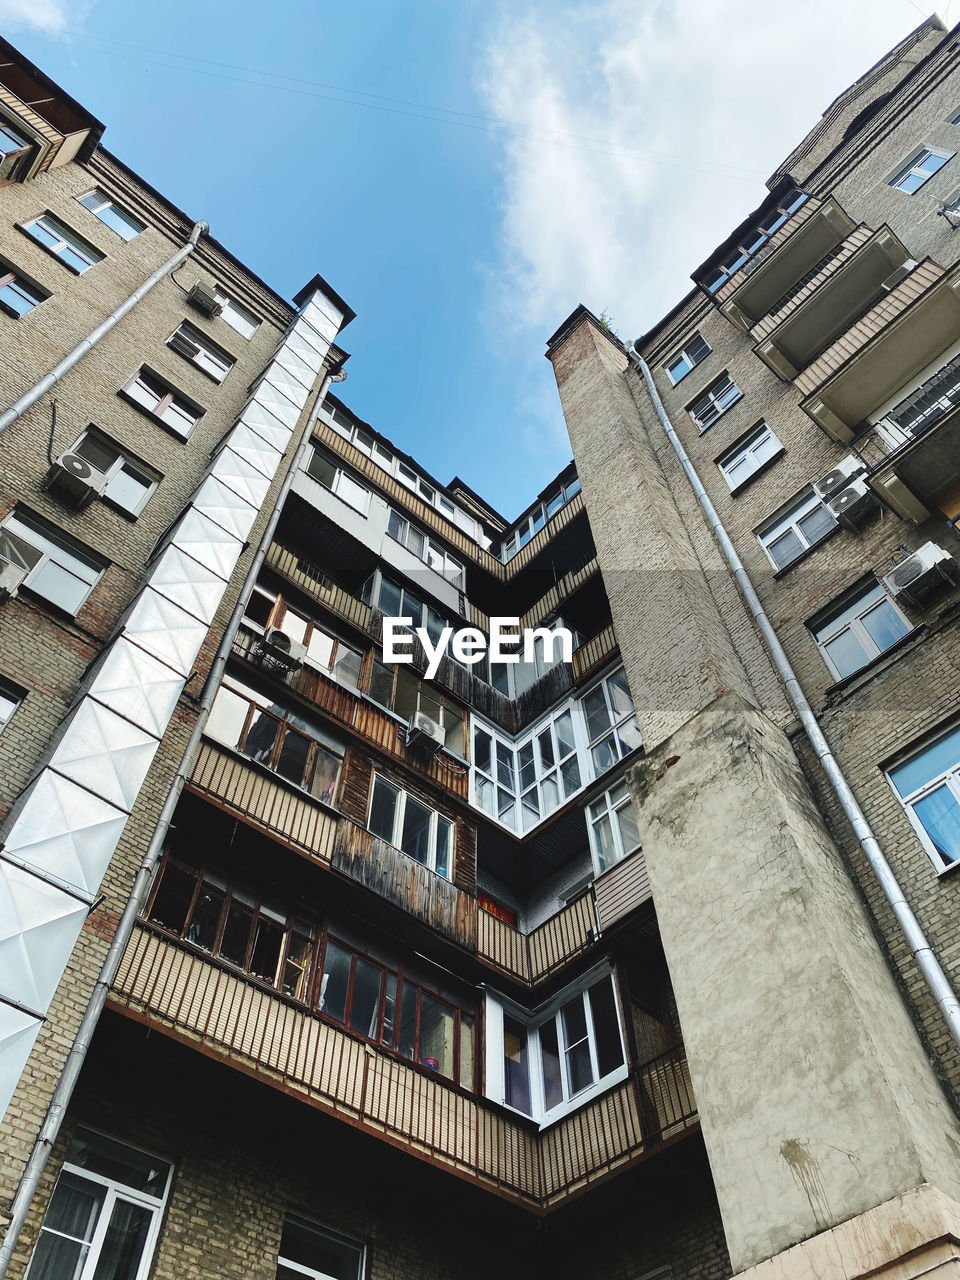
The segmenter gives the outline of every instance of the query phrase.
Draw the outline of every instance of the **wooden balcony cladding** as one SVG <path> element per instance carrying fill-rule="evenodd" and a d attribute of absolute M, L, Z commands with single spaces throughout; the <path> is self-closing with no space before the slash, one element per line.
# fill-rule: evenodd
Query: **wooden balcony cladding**
<path fill-rule="evenodd" d="M 141 923 L 137 926 L 121 962 L 110 998 L 112 1005 L 227 1063 L 233 1063 L 269 1084 L 536 1213 L 544 1213 L 618 1169 L 650 1153 L 662 1140 L 696 1126 L 697 1118 L 685 1062 L 679 1050 L 658 1059 L 577 1112 L 541 1133 L 481 1099 L 466 1095 L 433 1076 L 329 1024 L 308 1009 Z"/>
<path fill-rule="evenodd" d="M 588 891 L 528 934 L 524 934 L 486 911 L 478 911 L 477 939 L 478 957 L 514 979 L 530 985 L 544 980 L 588 948 L 596 937 L 598 922 L 592 891 Z"/>
<path fill-rule="evenodd" d="M 574 681 L 578 682 L 609 661 L 618 650 L 618 645 L 612 624 L 575 650 L 573 656 L 573 664 Z"/>
<path fill-rule="evenodd" d="M 600 929 L 606 929 L 652 897 L 649 878 L 642 850 L 638 850 L 607 871 L 596 880 L 593 887 L 596 898 L 596 908 Z"/>
<path fill-rule="evenodd" d="M 266 564 L 302 590 L 319 604 L 368 635 L 373 635 L 371 625 L 372 613 L 371 608 L 331 580 L 318 568 L 281 545 L 275 542 L 270 545 L 266 557 Z"/>
<path fill-rule="evenodd" d="M 520 629 L 534 627 L 559 607 L 561 603 L 599 572 L 599 560 L 594 556 L 563 575 L 556 584 L 520 618 Z"/>
<path fill-rule="evenodd" d="M 542 551 L 553 537 L 585 509 L 582 492 L 577 492 L 546 524 L 543 528 L 502 567 L 505 571 L 504 577 L 508 579 L 522 570 Z"/>
<path fill-rule="evenodd" d="M 332 867 L 369 888 L 385 899 L 398 904 L 436 931 L 472 951 L 476 950 L 477 917 L 478 911 L 476 900 L 445 879 L 372 834 L 352 823 L 341 822 L 331 856 Z"/>

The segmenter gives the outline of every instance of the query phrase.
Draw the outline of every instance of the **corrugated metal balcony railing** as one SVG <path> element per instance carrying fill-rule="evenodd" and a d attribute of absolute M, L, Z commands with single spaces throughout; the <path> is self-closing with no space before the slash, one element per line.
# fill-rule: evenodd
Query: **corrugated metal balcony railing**
<path fill-rule="evenodd" d="M 110 997 L 112 1005 L 227 1063 L 234 1063 L 270 1084 L 438 1166 L 541 1214 L 624 1166 L 650 1154 L 660 1143 L 697 1126 L 696 1108 L 683 1051 L 677 1049 L 639 1068 L 626 1080 L 544 1132 L 329 1023 L 309 1009 L 140 922 L 125 953 Z"/>

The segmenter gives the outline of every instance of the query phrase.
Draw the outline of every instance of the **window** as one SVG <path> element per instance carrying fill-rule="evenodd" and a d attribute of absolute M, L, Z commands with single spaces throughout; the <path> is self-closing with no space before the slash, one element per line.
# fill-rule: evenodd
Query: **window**
<path fill-rule="evenodd" d="M 588 806 L 587 812 L 590 841 L 596 871 L 598 875 L 604 872 L 640 847 L 640 840 L 631 798 L 625 782 L 621 782 Z"/>
<path fill-rule="evenodd" d="M 375 774 L 371 798 L 368 828 L 376 835 L 443 877 L 449 878 L 452 870 L 454 829 L 452 822 L 404 791 Z"/>
<path fill-rule="evenodd" d="M 361 650 L 341 639 L 333 630 L 292 606 L 281 595 L 274 595 L 261 586 L 252 598 L 254 608 L 264 603 L 264 596 L 275 601 L 267 625 L 278 628 L 294 642 L 306 646 L 308 660 L 340 682 L 354 689 L 358 688 L 363 658 Z"/>
<path fill-rule="evenodd" d="M 487 1062 L 488 1091 L 492 1099 L 545 1123 L 552 1122 L 625 1077 L 627 1070 L 622 1033 L 613 976 L 609 971 L 598 977 L 595 969 L 579 989 L 565 991 L 535 1017 L 490 995 L 487 1010 L 488 1041 Z"/>
<path fill-rule="evenodd" d="M 379 950 L 376 955 L 327 934 L 323 957 L 317 1010 L 359 1035 L 376 1043 L 466 1089 L 474 1090 L 474 1044 L 475 1013 L 439 992 L 435 983 L 428 983 L 402 965 L 384 964 Z"/>
<path fill-rule="evenodd" d="M 84 458 L 99 471 L 109 478 L 102 499 L 133 517 L 139 515 L 159 483 L 156 475 L 132 460 L 117 445 L 96 431 L 87 431 L 70 451 Z"/>
<path fill-rule="evenodd" d="M 0 556 L 28 571 L 23 585 L 57 607 L 76 615 L 105 571 L 106 562 L 89 552 L 67 535 L 38 518 L 19 510 L 6 518 L 0 529 Z"/>
<path fill-rule="evenodd" d="M 119 206 L 98 187 L 84 195 L 77 197 L 78 201 L 96 217 L 124 240 L 128 242 L 145 229 L 145 225 Z"/>
<path fill-rule="evenodd" d="M 460 590 L 464 589 L 465 577 L 463 565 L 447 553 L 445 548 L 420 530 L 392 509 L 389 514 L 387 531 L 390 537 L 399 542 L 426 564 L 444 577 Z"/>
<path fill-rule="evenodd" d="M 223 308 L 220 318 L 244 338 L 250 340 L 259 327 L 260 321 L 248 310 L 230 297 L 220 287 L 214 287 L 214 295 Z"/>
<path fill-rule="evenodd" d="M 887 184 L 909 194 L 913 194 L 932 176 L 942 168 L 952 157 L 954 153 L 947 152 L 932 148 L 922 148 L 920 152 L 889 179 Z"/>
<path fill-rule="evenodd" d="M 766 214 L 741 236 L 737 244 L 698 281 L 712 295 L 757 253 L 766 246 L 770 238 L 807 199 L 807 193 L 793 188 L 779 200 L 777 206 Z"/>
<path fill-rule="evenodd" d="M 310 1280 L 362 1280 L 364 1257 L 363 1248 L 323 1229 L 288 1216 L 285 1220 L 277 1264 L 276 1280 L 301 1280 L 306 1277 Z"/>
<path fill-rule="evenodd" d="M 0 156 L 6 156 L 23 149 L 29 145 L 28 140 L 19 133 L 4 118 L 0 117 Z"/>
<path fill-rule="evenodd" d="M 579 492 L 581 487 L 578 477 L 574 476 L 562 485 L 543 502 L 539 503 L 520 519 L 515 530 L 502 540 L 500 552 L 500 560 L 505 563 L 509 560 L 540 531 L 551 518 Z"/>
<path fill-rule="evenodd" d="M 907 761 L 888 770 L 888 777 L 920 838 L 925 849 L 940 871 L 960 860 L 960 727 L 956 727 L 913 755 Z"/>
<path fill-rule="evenodd" d="M 48 297 L 48 293 L 0 263 L 0 309 L 18 319 L 33 309 Z"/>
<path fill-rule="evenodd" d="M 444 628 L 449 625 L 445 618 L 406 589 L 377 573 L 367 580 L 362 590 L 361 597 L 364 602 L 371 604 L 387 616 L 393 618 L 410 617 L 412 629 L 424 626 L 432 643 L 437 643 Z"/>
<path fill-rule="evenodd" d="M 573 707 L 567 705 L 514 746 L 513 741 L 476 719 L 473 731 L 473 804 L 510 829 L 527 832 L 582 788 L 582 772 L 577 744 Z"/>
<path fill-rule="evenodd" d="M 0 733 L 2 733 L 25 696 L 25 690 L 0 677 Z"/>
<path fill-rule="evenodd" d="M 211 737 L 262 765 L 327 804 L 335 802 L 343 759 L 343 748 L 320 728 L 302 716 L 293 708 L 283 706 L 232 677 L 223 680 L 204 730 Z"/>
<path fill-rule="evenodd" d="M 758 537 L 775 568 L 782 569 L 823 539 L 837 527 L 837 521 L 821 499 L 814 493 L 808 492 L 783 513 L 758 531 Z"/>
<path fill-rule="evenodd" d="M 710 354 L 711 348 L 697 330 L 687 341 L 679 352 L 663 366 L 673 385 L 677 385 L 693 368 Z"/>
<path fill-rule="evenodd" d="M 193 363 L 217 383 L 222 383 L 232 368 L 235 362 L 231 356 L 211 342 L 198 330 L 185 320 L 169 339 L 167 345 Z"/>
<path fill-rule="evenodd" d="M 27 1273 L 33 1280 L 70 1276 L 71 1280 L 90 1280 L 109 1276 L 119 1280 L 144 1280 L 150 1268 L 171 1175 L 171 1164 L 93 1132 L 79 1129 L 71 1142 L 47 1211 Z"/>
<path fill-rule="evenodd" d="M 879 583 L 860 589 L 820 620 L 808 624 L 831 672 L 839 679 L 849 676 L 895 644 L 912 629 L 905 617 Z"/>
<path fill-rule="evenodd" d="M 409 665 L 388 666 L 376 658 L 372 665 L 368 696 L 380 705 L 389 709 L 408 723 L 417 712 L 423 713 L 443 727 L 445 749 L 460 757 L 465 757 L 465 710 L 439 689 L 424 679 Z"/>
<path fill-rule="evenodd" d="M 715 423 L 724 412 L 742 398 L 742 393 L 726 372 L 687 408 L 689 415 L 702 433 Z"/>
<path fill-rule="evenodd" d="M 315 447 L 307 464 L 307 473 L 350 506 L 365 516 L 369 508 L 370 492 L 355 480 L 351 474 L 338 466 L 330 455 Z"/>
<path fill-rule="evenodd" d="M 717 464 L 732 492 L 737 489 L 783 451 L 783 446 L 766 423 L 761 423 L 731 449 L 721 456 Z"/>
<path fill-rule="evenodd" d="M 73 272 L 80 274 L 102 260 L 105 255 L 73 232 L 50 213 L 46 213 L 22 227 L 25 232 L 59 259 Z"/>
<path fill-rule="evenodd" d="M 641 745 L 641 736 L 624 670 L 622 667 L 603 680 L 586 694 L 581 703 L 586 723 L 594 772 L 597 777 L 629 753 Z"/>
<path fill-rule="evenodd" d="M 122 393 L 140 407 L 169 426 L 174 432 L 185 439 L 189 437 L 204 412 L 197 404 L 175 390 L 162 379 L 145 367 L 141 368 L 122 389 Z"/>

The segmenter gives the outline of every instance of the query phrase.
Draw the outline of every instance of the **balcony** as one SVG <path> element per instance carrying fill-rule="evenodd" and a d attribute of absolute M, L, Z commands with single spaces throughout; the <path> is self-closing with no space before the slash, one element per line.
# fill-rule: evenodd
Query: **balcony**
<path fill-rule="evenodd" d="M 883 300 L 863 316 L 798 376 L 795 383 L 804 397 L 800 405 L 831 439 L 850 443 L 863 422 L 960 337 L 960 266 L 947 271 L 929 259 L 922 261 Z"/>
<path fill-rule="evenodd" d="M 861 317 L 885 297 L 910 259 L 906 249 L 893 233 L 884 227 L 872 234 L 861 228 L 845 242 L 844 249 L 822 263 L 790 298 L 778 303 L 777 322 L 759 341 L 753 351 L 779 376 L 788 381 L 793 379 Z"/>
<path fill-rule="evenodd" d="M 484 1100 L 442 1082 L 431 1073 L 338 1028 L 295 1001 L 141 922 L 136 928 L 122 960 L 109 998 L 112 1007 L 315 1107 L 540 1216 L 699 1126 L 684 1052 L 677 1048 L 634 1070 L 626 1080 L 543 1132 Z"/>
<path fill-rule="evenodd" d="M 0 185 L 13 181 L 23 181 L 73 160 L 87 161 L 103 133 L 103 125 L 5 41 L 0 40 L 0 125 L 9 124 L 27 144 L 20 150 L 0 157 Z"/>
<path fill-rule="evenodd" d="M 371 608 L 334 581 L 317 566 L 275 541 L 268 549 L 265 563 L 323 607 L 368 635 L 372 636 L 371 620 L 372 614 Z"/>
<path fill-rule="evenodd" d="M 870 484 L 887 503 L 904 518 L 920 522 L 938 509 L 952 519 L 960 514 L 960 359 L 960 355 L 945 365 L 868 429 L 853 445 L 868 469 Z"/>
<path fill-rule="evenodd" d="M 853 231 L 855 224 L 832 197 L 820 203 L 811 198 L 793 214 L 771 240 L 764 253 L 752 260 L 717 293 L 721 311 L 742 330 L 748 331 L 774 308 L 778 300 L 791 290 Z"/>

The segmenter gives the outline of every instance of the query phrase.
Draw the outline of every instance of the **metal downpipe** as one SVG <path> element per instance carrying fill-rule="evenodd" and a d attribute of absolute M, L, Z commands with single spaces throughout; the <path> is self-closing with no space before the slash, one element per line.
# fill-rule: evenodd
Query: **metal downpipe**
<path fill-rule="evenodd" d="M 153 272 L 134 292 L 38 382 L 0 415 L 0 433 L 18 419 L 83 358 L 158 282 L 169 274 L 194 251 L 201 235 L 209 231 L 209 224 L 204 221 L 199 221 L 194 224 L 186 244 L 164 264 Z"/>
<path fill-rule="evenodd" d="M 696 495 L 759 629 L 809 740 L 891 908 L 955 1042 L 960 1046 L 960 1004 L 940 963 L 909 904 L 839 764 L 831 750 L 787 656 L 724 526 L 672 424 L 655 385 L 648 366 L 631 342 L 626 351 L 641 373 L 656 413 Z"/>
<path fill-rule="evenodd" d="M 44 1169 L 59 1132 L 84 1061 L 120 963 L 145 900 L 178 803 L 198 751 L 204 728 L 242 617 L 275 532 L 284 503 L 310 443 L 310 432 L 317 406 L 322 402 L 332 381 L 345 381 L 346 372 L 325 376 L 309 410 L 299 445 L 288 469 L 212 663 L 200 697 L 198 715 L 135 879 L 119 922 L 60 1075 L 43 1122 L 26 1163 L 10 1208 L 11 1219 L 0 1247 L 0 1280 L 5 1276 Z"/>

